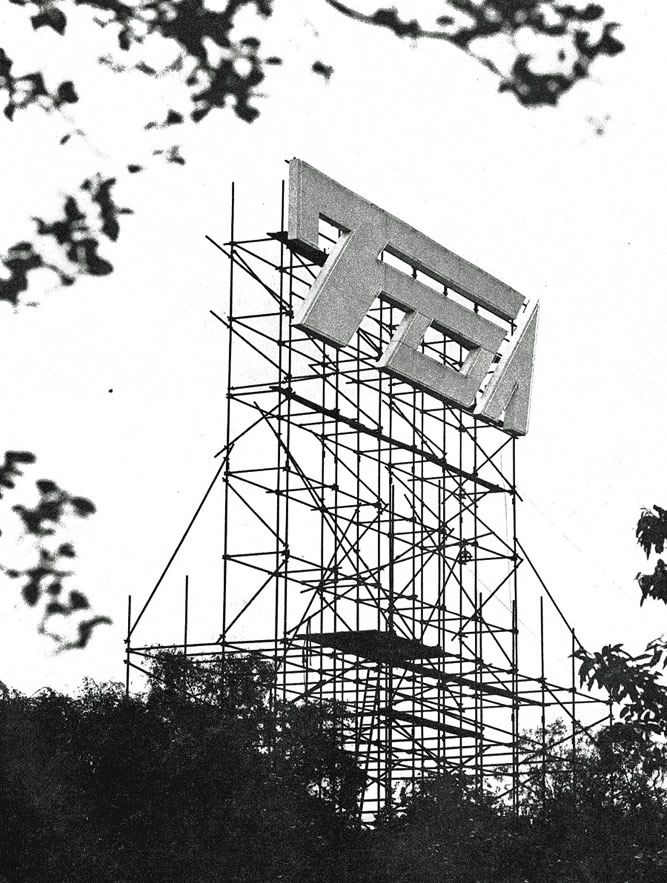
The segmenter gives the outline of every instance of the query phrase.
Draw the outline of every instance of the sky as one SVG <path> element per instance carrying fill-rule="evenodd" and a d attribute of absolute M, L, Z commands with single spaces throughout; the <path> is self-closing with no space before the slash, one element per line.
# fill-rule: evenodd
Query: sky
<path fill-rule="evenodd" d="M 205 237 L 227 238 L 231 181 L 236 183 L 239 230 L 255 236 L 279 226 L 279 195 L 288 157 L 298 156 L 541 304 L 530 431 L 518 444 L 519 537 L 587 647 L 623 640 L 632 650 L 666 630 L 667 612 L 652 601 L 640 609 L 635 574 L 646 565 L 633 534 L 640 507 L 667 503 L 667 470 L 663 467 L 665 419 L 662 367 L 667 318 L 663 303 L 667 129 L 660 109 L 667 13 L 659 4 L 605 3 L 627 48 L 618 58 L 604 61 L 555 108 L 526 110 L 510 94 L 499 95 L 493 75 L 459 51 L 441 43 L 414 45 L 385 32 L 347 21 L 322 4 L 297 0 L 279 7 L 261 33 L 268 52 L 284 55 L 286 64 L 270 70 L 257 103 L 261 116 L 249 126 L 226 109 L 181 134 L 185 167 L 164 164 L 131 178 L 119 176 L 118 201 L 135 209 L 122 223 L 120 242 L 106 249 L 116 271 L 104 279 L 83 279 L 65 291 L 47 279 L 32 292 L 36 306 L 0 307 L 0 370 L 4 449 L 31 449 L 39 459 L 27 478 L 47 477 L 95 502 L 98 513 L 77 528 L 77 584 L 115 624 L 99 629 L 86 651 L 54 654 L 52 644 L 34 630 L 38 617 L 21 603 L 14 583 L 6 580 L 1 596 L 0 680 L 30 693 L 44 686 L 73 690 L 82 678 L 122 680 L 127 597 L 142 605 L 213 474 L 224 431 L 224 334 L 208 310 L 224 310 L 227 266 Z M 167 78 L 152 85 L 138 73 L 114 74 L 93 62 L 107 47 L 107 33 L 74 20 L 67 38 L 31 29 L 23 11 L 3 9 L 2 38 L 23 69 L 43 65 L 54 80 L 74 78 L 82 100 L 67 110 L 69 121 L 30 110 L 0 124 L 1 250 L 29 234 L 32 215 L 49 216 L 88 173 L 117 174 L 149 148 L 143 125 L 159 107 L 183 98 Z M 25 553 L 7 532 L 0 540 L 3 562 Z M 88 134 L 58 147 L 58 139 L 74 122 Z M 315 59 L 335 67 L 329 82 L 309 71 Z"/>

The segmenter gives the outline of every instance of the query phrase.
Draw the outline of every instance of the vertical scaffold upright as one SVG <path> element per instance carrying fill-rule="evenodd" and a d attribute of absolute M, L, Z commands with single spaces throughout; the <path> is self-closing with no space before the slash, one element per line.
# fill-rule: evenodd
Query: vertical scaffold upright
<path fill-rule="evenodd" d="M 223 492 L 221 617 L 197 643 L 188 639 L 187 608 L 184 644 L 137 643 L 137 630 L 164 579 L 165 571 L 127 631 L 127 672 L 166 645 L 206 659 L 218 654 L 257 654 L 275 665 L 275 698 L 285 702 L 339 702 L 353 723 L 346 740 L 367 778 L 359 817 L 366 819 L 390 804 L 400 786 L 451 771 L 466 771 L 479 787 L 493 776 L 516 807 L 521 788 L 543 788 L 548 749 L 544 730 L 556 715 L 565 719 L 572 744 L 607 711 L 576 686 L 569 658 L 577 638 L 517 539 L 516 438 L 497 426 L 459 410 L 382 372 L 377 364 L 404 313 L 393 304 L 378 297 L 350 345 L 336 349 L 294 327 L 292 320 L 340 231 L 322 221 L 319 248 L 305 255 L 292 250 L 285 230 L 284 187 L 280 231 L 259 237 L 237 236 L 232 189 L 231 234 L 227 243 L 212 242 L 228 258 L 229 300 L 226 316 L 213 313 L 227 331 L 226 438 L 211 487 Z M 467 354 L 461 344 L 431 330 L 421 349 L 457 369 Z M 558 642 L 566 671 L 565 686 L 558 686 L 545 672 L 545 639 L 552 659 Z M 528 598 L 517 589 L 520 568 L 538 585 Z M 418 270 L 386 254 L 384 258 L 415 276 Z M 533 636 L 524 655 L 519 639 L 525 630 Z M 544 621 L 551 611 L 562 635 L 549 626 Z"/>

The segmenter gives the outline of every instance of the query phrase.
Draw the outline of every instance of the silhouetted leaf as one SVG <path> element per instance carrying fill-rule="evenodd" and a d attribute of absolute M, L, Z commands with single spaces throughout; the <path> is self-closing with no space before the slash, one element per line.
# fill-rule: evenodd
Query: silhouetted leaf
<path fill-rule="evenodd" d="M 91 514 L 95 513 L 96 509 L 93 503 L 89 499 L 81 497 L 72 497 L 69 501 L 78 515 L 81 517 L 86 517 Z"/>
<path fill-rule="evenodd" d="M 113 271 L 113 266 L 98 254 L 99 242 L 95 239 L 91 237 L 87 237 L 73 243 L 67 250 L 67 256 L 74 263 L 78 264 L 82 272 L 94 276 L 103 276 L 108 275 Z"/>
<path fill-rule="evenodd" d="M 62 583 L 58 580 L 53 580 L 46 588 L 46 593 L 52 597 L 56 597 L 60 595 L 62 591 Z"/>
<path fill-rule="evenodd" d="M 591 3 L 581 12 L 582 20 L 587 21 L 594 21 L 600 19 L 604 14 L 604 9 L 601 5 Z"/>
<path fill-rule="evenodd" d="M 47 603 L 45 607 L 45 613 L 47 618 L 54 615 L 63 614 L 67 613 L 67 608 L 60 601 L 54 600 Z"/>
<path fill-rule="evenodd" d="M 90 193 L 93 202 L 98 205 L 102 221 L 101 232 L 114 241 L 118 238 L 120 229 L 118 221 L 118 217 L 125 214 L 132 214 L 132 210 L 125 208 L 120 208 L 115 202 L 111 192 L 116 182 L 116 178 L 102 179 L 98 177 L 94 180 L 88 180 L 83 183 L 82 188 Z"/>
<path fill-rule="evenodd" d="M 40 12 L 31 17 L 32 27 L 36 30 L 42 27 L 50 27 L 62 36 L 65 32 L 67 21 L 65 14 L 53 5 L 43 6 Z"/>
<path fill-rule="evenodd" d="M 39 587 L 36 583 L 31 581 L 22 588 L 22 596 L 25 602 L 30 606 L 35 606 L 39 600 L 40 592 Z"/>
<path fill-rule="evenodd" d="M 328 81 L 331 77 L 333 73 L 333 67 L 325 64 L 320 61 L 316 61 L 312 66 L 312 70 L 316 73 L 321 75 Z"/>
<path fill-rule="evenodd" d="M 90 608 L 90 604 L 85 595 L 80 592 L 74 590 L 69 593 L 69 606 L 72 611 L 82 610 Z"/>
<path fill-rule="evenodd" d="M 58 87 L 57 94 L 59 103 L 76 103 L 78 100 L 78 96 L 71 81 L 65 81 Z"/>
<path fill-rule="evenodd" d="M 605 26 L 603 36 L 598 46 L 599 52 L 610 56 L 614 56 L 624 51 L 625 47 L 614 35 L 614 32 L 618 26 L 612 23 Z"/>
<path fill-rule="evenodd" d="M 112 624 L 112 620 L 106 616 L 97 616 L 90 619 L 80 622 L 77 629 L 78 633 L 78 638 L 74 641 L 64 643 L 61 649 L 65 650 L 76 649 L 82 649 L 86 647 L 91 639 L 94 631 L 99 625 L 106 624 Z"/>
<path fill-rule="evenodd" d="M 51 480 L 42 479 L 35 482 L 38 489 L 42 495 L 52 494 L 53 493 L 58 492 L 59 489 L 57 484 Z"/>
<path fill-rule="evenodd" d="M 9 279 L 0 278 L 0 300 L 4 300 L 15 306 L 18 304 L 20 294 L 26 291 L 28 287 L 28 275 L 29 271 L 42 267 L 44 263 L 40 255 L 35 252 L 31 243 L 20 243 L 9 249 L 9 254 L 1 261 L 10 272 Z"/>
<path fill-rule="evenodd" d="M 14 479 L 23 475 L 23 473 L 18 467 L 19 463 L 21 465 L 34 463 L 36 459 L 35 455 L 30 452 L 24 451 L 7 451 L 4 456 L 4 461 L 0 467 L 0 499 L 2 499 L 2 488 L 11 489 L 15 487 Z"/>
<path fill-rule="evenodd" d="M 414 38 L 419 36 L 422 30 L 417 20 L 405 21 L 401 20 L 395 8 L 378 9 L 371 17 L 371 21 L 375 24 L 388 28 L 401 38 L 407 36 Z"/>

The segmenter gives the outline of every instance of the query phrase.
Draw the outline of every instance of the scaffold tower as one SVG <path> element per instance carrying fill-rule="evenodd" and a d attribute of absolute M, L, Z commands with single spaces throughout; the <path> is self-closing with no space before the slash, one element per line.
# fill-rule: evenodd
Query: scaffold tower
<path fill-rule="evenodd" d="M 378 296 L 349 345 L 337 348 L 298 329 L 292 321 L 342 230 L 322 220 L 318 249 L 295 249 L 287 234 L 284 185 L 279 229 L 266 234 L 237 230 L 233 189 L 229 240 L 210 240 L 224 258 L 228 299 L 226 310 L 213 311 L 227 346 L 226 437 L 220 444 L 212 482 L 169 563 L 135 618 L 128 614 L 127 671 L 145 668 L 146 658 L 168 645 L 204 659 L 221 654 L 254 654 L 269 661 L 275 670 L 274 698 L 283 702 L 335 702 L 346 710 L 346 748 L 353 753 L 367 781 L 358 812 L 364 820 L 391 806 L 400 788 L 449 771 L 465 772 L 480 789 L 494 778 L 500 796 L 517 806 L 521 788 L 539 788 L 547 760 L 544 728 L 557 717 L 564 718 L 572 745 L 607 713 L 604 706 L 576 687 L 573 653 L 577 637 L 517 538 L 517 437 L 497 424 L 456 408 L 382 370 L 377 364 L 405 314 L 393 301 Z M 162 642 L 151 624 L 151 610 L 174 570 L 177 586 L 188 569 L 181 548 L 208 498 L 219 494 L 219 571 L 210 575 L 208 634 L 189 635 L 186 602 L 184 641 Z M 458 370 L 468 354 L 462 343 L 431 327 L 420 350 Z M 415 278 L 420 269 L 387 253 L 383 258 Z M 442 296 L 459 296 L 441 287 Z"/>

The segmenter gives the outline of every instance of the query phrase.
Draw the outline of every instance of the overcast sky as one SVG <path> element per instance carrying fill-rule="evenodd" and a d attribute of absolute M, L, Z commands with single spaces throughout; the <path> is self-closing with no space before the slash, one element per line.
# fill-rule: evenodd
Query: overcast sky
<path fill-rule="evenodd" d="M 278 226 L 280 182 L 287 172 L 284 160 L 296 155 L 542 304 L 530 429 L 518 445 L 520 537 L 587 645 L 621 640 L 636 648 L 665 629 L 667 611 L 654 605 L 639 609 L 635 574 L 644 564 L 633 535 L 641 505 L 667 504 L 663 365 L 667 327 L 664 305 L 665 175 L 667 132 L 662 111 L 667 13 L 660 4 L 605 4 L 621 24 L 626 53 L 599 64 L 592 80 L 576 87 L 558 109 L 525 110 L 510 95 L 499 95 L 492 75 L 462 53 L 441 43 L 413 46 L 381 31 L 348 22 L 310 0 L 282 4 L 263 32 L 268 51 L 283 55 L 289 63 L 269 71 L 257 121 L 248 126 L 229 111 L 215 113 L 188 133 L 179 133 L 187 166 L 165 165 L 119 183 L 118 200 L 136 211 L 123 221 L 119 243 L 105 250 L 117 269 L 106 279 L 81 280 L 69 290 L 56 289 L 50 279 L 33 293 L 38 305 L 14 311 L 0 303 L 0 365 L 4 449 L 29 449 L 39 457 L 31 479 L 50 476 L 68 490 L 94 499 L 99 512 L 77 532 L 79 586 L 113 621 L 84 652 L 53 656 L 51 644 L 34 633 L 35 616 L 17 599 L 15 582 L 3 585 L 0 678 L 19 688 L 72 687 L 85 675 L 121 680 L 127 594 L 142 604 L 211 477 L 224 426 L 224 353 L 222 328 L 208 313 L 223 309 L 227 266 L 204 236 L 227 236 L 230 183 L 237 182 L 240 233 L 257 236 Z M 42 30 L 35 36 L 20 9 L 11 6 L 2 25 L 7 48 L 29 71 L 44 63 L 55 79 L 74 78 L 82 98 L 69 115 L 89 136 L 58 147 L 65 123 L 32 110 L 0 123 L 1 249 L 29 235 L 31 215 L 53 216 L 62 198 L 92 172 L 116 173 L 147 149 L 143 123 L 155 116 L 156 95 L 173 104 L 167 80 L 150 88 L 139 74 L 115 75 L 93 65 L 108 38 L 98 29 L 73 24 L 66 41 Z M 308 71 L 318 58 L 335 67 L 329 83 Z M 5 535 L 2 561 L 17 552 Z"/>

